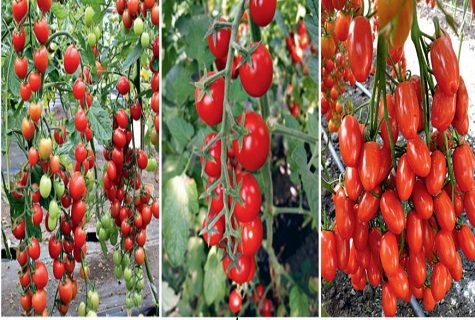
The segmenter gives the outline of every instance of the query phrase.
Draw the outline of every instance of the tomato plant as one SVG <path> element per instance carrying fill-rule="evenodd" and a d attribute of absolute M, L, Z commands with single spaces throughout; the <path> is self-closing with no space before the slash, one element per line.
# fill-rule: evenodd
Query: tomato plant
<path fill-rule="evenodd" d="M 469 124 L 467 114 L 470 102 L 461 65 L 464 23 L 457 24 L 440 3 L 440 11 L 427 10 L 433 18 L 434 35 L 426 33 L 421 12 L 425 4 L 414 1 L 374 1 L 361 3 L 346 1 L 323 1 L 322 5 L 321 34 L 322 39 L 321 98 L 322 127 L 328 130 L 328 147 L 335 150 L 333 158 L 337 165 L 329 161 L 322 163 L 322 186 L 329 192 L 327 205 L 322 204 L 322 266 L 323 290 L 329 299 L 327 288 L 334 286 L 337 291 L 343 282 L 358 291 L 366 290 L 367 285 L 382 289 L 378 299 L 385 316 L 398 316 L 398 299 L 408 302 L 414 297 L 430 312 L 446 296 L 453 283 L 462 280 L 463 263 L 473 259 L 473 221 L 474 153 L 468 136 Z M 453 45 L 451 33 L 442 29 L 439 19 L 444 15 L 448 26 L 461 31 L 460 47 Z M 405 53 L 415 48 L 414 65 L 407 67 Z M 324 301 L 325 308 L 333 317 L 333 301 Z M 466 13 L 470 1 L 464 1 L 462 12 Z M 364 98 L 358 97 L 355 90 L 365 91 Z M 340 272 L 350 275 L 348 279 L 339 277 Z M 329 145 L 338 138 L 338 146 Z"/>
<path fill-rule="evenodd" d="M 134 1 L 140 9 L 133 14 L 135 33 L 130 33 L 110 2 L 100 1 L 54 2 L 50 0 L 15 0 L 2 3 L 3 24 L 2 33 L 2 154 L 7 164 L 1 185 L 8 205 L 2 213 L 3 242 L 17 248 L 20 275 L 16 293 L 26 316 L 64 315 L 70 313 L 93 316 L 101 309 L 109 309 L 100 298 L 95 257 L 87 251 L 94 247 L 86 230 L 96 228 L 97 253 L 102 251 L 106 259 L 110 250 L 120 252 L 123 263 L 120 268 L 130 268 L 132 277 L 125 283 L 126 291 L 124 302 L 128 312 L 141 306 L 146 277 L 150 285 L 152 308 L 158 315 L 158 290 L 153 281 L 152 270 L 157 271 L 156 264 L 149 264 L 149 257 L 158 257 L 158 249 L 146 241 L 146 231 L 154 216 L 159 217 L 158 180 L 151 172 L 157 172 L 158 145 L 159 117 L 159 45 L 157 15 L 158 1 Z M 123 224 L 131 225 L 128 233 L 119 235 Z M 113 178 L 108 161 L 113 161 L 115 174 Z M 75 301 L 78 289 L 81 280 L 80 297 Z M 10 280 L 2 271 L 2 281 Z M 47 259 L 43 251 L 47 250 L 51 259 Z M 151 99 L 155 92 L 155 98 L 152 109 Z"/>
<path fill-rule="evenodd" d="M 285 271 L 275 249 L 278 243 L 285 247 L 289 242 L 279 238 L 278 221 L 293 219 L 286 213 L 295 212 L 304 234 L 316 232 L 318 192 L 315 185 L 317 181 L 318 124 L 316 112 L 318 70 L 315 46 L 318 34 L 310 32 L 318 25 L 316 21 L 318 3 L 314 1 L 279 2 L 274 0 L 233 0 L 222 6 L 212 1 L 205 1 L 201 7 L 185 1 L 163 3 L 164 30 L 163 45 L 167 58 L 163 62 L 164 82 L 163 135 L 165 160 L 163 166 L 163 195 L 164 211 L 163 230 L 164 246 L 163 284 L 171 298 L 164 307 L 165 314 L 185 316 L 277 315 L 307 316 L 316 314 L 315 274 L 306 270 Z M 291 187 L 277 185 L 274 175 L 280 164 L 286 162 L 289 169 L 288 182 L 295 186 L 298 195 L 294 204 L 274 202 L 276 194 Z M 286 155 L 278 154 L 276 145 L 283 149 Z M 290 236 L 290 230 L 281 231 Z M 318 257 L 311 255 L 310 261 Z"/>

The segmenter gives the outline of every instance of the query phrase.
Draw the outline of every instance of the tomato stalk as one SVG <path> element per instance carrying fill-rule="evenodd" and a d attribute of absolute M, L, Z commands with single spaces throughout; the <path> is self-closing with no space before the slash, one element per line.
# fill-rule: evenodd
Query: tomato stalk
<path fill-rule="evenodd" d="M 280 134 L 297 139 L 310 144 L 317 144 L 319 140 L 317 138 L 305 133 L 295 129 L 290 128 L 272 121 L 268 121 L 268 127 L 271 133 Z"/>

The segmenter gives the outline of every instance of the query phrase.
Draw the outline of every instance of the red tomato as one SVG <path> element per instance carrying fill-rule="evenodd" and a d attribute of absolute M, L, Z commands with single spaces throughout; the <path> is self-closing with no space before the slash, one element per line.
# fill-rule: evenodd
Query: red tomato
<path fill-rule="evenodd" d="M 351 15 L 346 13 L 342 11 L 339 11 L 337 15 L 334 33 L 337 39 L 342 42 L 347 40 L 349 30 L 349 26 L 351 21 Z"/>
<path fill-rule="evenodd" d="M 262 198 L 260 190 L 259 185 L 255 177 L 251 174 L 247 172 L 243 172 L 236 178 L 238 183 L 242 183 L 241 188 L 239 192 L 241 197 L 243 201 L 243 206 L 237 201 L 233 213 L 237 220 L 241 222 L 251 222 L 258 216 L 260 209 Z"/>
<path fill-rule="evenodd" d="M 456 251 L 454 242 L 452 238 L 451 231 L 439 230 L 435 237 L 435 242 L 436 248 L 440 261 L 448 268 L 452 267 L 454 263 L 455 259 L 455 255 Z"/>
<path fill-rule="evenodd" d="M 402 82 L 397 85 L 395 94 L 396 110 L 396 115 L 397 123 L 401 132 L 406 139 L 414 139 L 417 135 L 417 128 L 419 121 L 419 117 L 417 95 L 414 88 L 411 83 L 406 81 L 407 82 Z"/>
<path fill-rule="evenodd" d="M 348 240 L 344 240 L 341 236 L 338 231 L 338 226 L 336 226 L 334 230 L 335 234 L 336 243 L 337 261 L 337 266 L 339 270 L 344 270 L 347 268 L 349 260 L 350 250 L 350 241 Z"/>
<path fill-rule="evenodd" d="M 336 224 L 338 227 L 338 231 L 342 238 L 348 241 L 353 235 L 355 223 L 355 213 L 353 208 L 354 202 L 348 198 L 343 194 L 343 196 L 338 196 L 335 201 L 335 208 Z"/>
<path fill-rule="evenodd" d="M 375 188 L 377 184 L 379 175 L 380 167 L 380 149 L 377 143 L 373 141 L 369 141 L 364 143 L 360 152 L 358 167 L 360 178 L 364 188 L 367 190 L 371 190 Z"/>
<path fill-rule="evenodd" d="M 66 50 L 64 56 L 64 65 L 65 71 L 69 74 L 73 74 L 77 69 L 80 63 L 80 54 L 78 50 L 76 49 L 74 45 L 70 45 Z"/>
<path fill-rule="evenodd" d="M 366 82 L 367 77 L 368 77 L 372 62 L 373 47 L 371 27 L 369 21 L 366 17 L 359 16 L 354 18 L 350 24 L 347 42 L 348 57 L 351 70 L 354 75 L 356 80 L 360 82 Z"/>
<path fill-rule="evenodd" d="M 414 188 L 415 182 L 415 176 L 414 172 L 409 164 L 408 155 L 404 153 L 400 158 L 398 163 L 396 177 L 396 187 L 397 193 L 401 201 L 402 200 L 408 200 L 412 193 Z"/>
<path fill-rule="evenodd" d="M 362 136 L 360 132 L 358 120 L 352 115 L 347 115 L 349 116 L 344 117 L 339 130 L 338 131 L 338 135 L 340 147 L 342 158 L 345 164 L 349 167 L 357 167 L 360 156 L 361 147 L 363 143 Z"/>
<path fill-rule="evenodd" d="M 409 140 L 407 144 L 407 153 L 409 164 L 413 170 L 416 175 L 421 177 L 425 177 L 429 174 L 430 170 L 431 162 L 430 153 L 428 147 L 419 135 L 416 135 L 414 138 Z"/>
<path fill-rule="evenodd" d="M 383 217 L 389 230 L 395 234 L 400 234 L 406 225 L 406 219 L 405 221 L 404 211 L 395 191 L 391 190 L 386 190 L 381 197 L 380 206 Z"/>
<path fill-rule="evenodd" d="M 445 94 L 445 95 L 450 96 L 454 95 L 457 91 L 459 86 L 460 77 L 458 60 L 451 43 L 449 36 L 447 35 L 439 38 L 432 42 L 430 52 L 430 57 L 433 73 L 439 86 Z"/>
<path fill-rule="evenodd" d="M 463 253 L 466 256 L 468 260 L 472 260 L 475 259 L 475 238 L 471 230 L 468 226 L 467 224 L 463 224 L 461 228 L 458 230 L 456 234 L 457 234 L 458 242 Z"/>
<path fill-rule="evenodd" d="M 238 272 L 237 266 L 233 266 L 230 271 L 231 279 L 235 281 L 236 283 L 240 284 L 245 283 L 249 275 L 251 267 L 251 258 L 248 256 L 244 255 L 240 255 L 238 259 L 237 260 L 237 264 L 239 267 L 240 272 L 239 270 Z"/>
<path fill-rule="evenodd" d="M 380 249 L 380 253 L 379 253 L 383 269 L 388 276 L 394 275 L 398 272 L 399 260 L 399 254 L 397 241 L 395 235 L 390 231 L 386 233 L 381 237 Z"/>
<path fill-rule="evenodd" d="M 422 224 L 421 220 L 418 216 L 414 210 L 410 210 L 407 217 L 407 241 L 411 252 L 416 254 L 420 252 L 422 248 L 422 239 L 423 235 L 422 230 Z"/>
<path fill-rule="evenodd" d="M 418 253 L 413 252 L 411 248 L 409 262 L 407 269 L 410 283 L 418 287 L 423 287 L 424 283 L 426 280 L 427 271 L 425 259 L 423 252 L 421 251 Z"/>
<path fill-rule="evenodd" d="M 444 183 L 445 177 L 448 171 L 444 154 L 440 150 L 435 150 L 431 156 L 431 167 L 429 173 L 425 178 L 427 191 L 432 195 L 436 194 L 441 190 Z"/>
<path fill-rule="evenodd" d="M 239 312 L 240 309 L 242 304 L 242 298 L 239 292 L 235 289 L 233 289 L 230 294 L 229 299 L 229 307 L 232 312 L 235 313 Z"/>
<path fill-rule="evenodd" d="M 448 129 L 454 118 L 456 110 L 456 95 L 446 95 L 442 90 L 440 86 L 437 86 L 433 97 L 431 115 L 431 119 L 433 127 L 442 132 Z"/>
<path fill-rule="evenodd" d="M 321 260 L 322 258 L 321 264 L 322 276 L 325 281 L 332 281 L 336 275 L 337 261 L 337 254 L 336 247 L 337 249 L 335 235 L 332 231 L 324 230 L 321 233 L 321 245 L 322 251 Z"/>
<path fill-rule="evenodd" d="M 230 39 L 231 35 L 231 31 L 230 27 L 220 28 L 220 29 L 216 30 L 215 35 L 213 33 L 208 36 L 208 45 L 212 54 L 217 58 L 221 58 L 225 56 L 228 52 Z M 226 19 L 220 17 L 220 22 L 226 22 Z M 210 30 L 211 28 L 213 26 L 210 26 Z"/>
<path fill-rule="evenodd" d="M 436 302 L 433 297 L 431 288 L 429 287 L 424 290 L 424 295 L 423 299 L 424 307 L 426 310 L 430 312 L 431 311 L 435 308 L 435 304 Z"/>
<path fill-rule="evenodd" d="M 362 251 L 366 249 L 368 246 L 368 237 L 369 233 L 368 224 L 367 222 L 363 222 L 357 218 L 356 217 L 354 225 L 353 238 L 353 242 L 355 246 L 358 251 Z"/>
<path fill-rule="evenodd" d="M 456 250 L 455 255 L 455 259 L 453 264 L 451 268 L 449 268 L 449 272 L 451 277 L 453 280 L 458 281 L 462 278 L 462 271 L 463 273 L 462 266 L 462 261 L 460 256 L 458 252 Z"/>
<path fill-rule="evenodd" d="M 412 198 L 417 214 L 420 219 L 425 219 L 425 220 L 429 219 L 432 215 L 433 211 L 433 199 L 429 192 L 427 191 L 426 186 L 422 180 L 417 180 L 415 184 L 414 189 L 412 193 Z"/>
<path fill-rule="evenodd" d="M 366 222 L 372 219 L 379 209 L 380 202 L 380 198 L 373 195 L 371 192 L 380 196 L 382 193 L 381 187 L 378 185 L 375 189 L 371 190 L 364 191 L 363 196 L 361 197 L 357 214 L 358 218 L 362 221 Z"/>
<path fill-rule="evenodd" d="M 438 262 L 434 267 L 432 272 L 431 283 L 431 290 L 433 298 L 437 302 L 443 299 L 446 293 L 445 289 L 448 285 L 447 284 L 447 275 L 449 272 L 442 262 Z"/>
<path fill-rule="evenodd" d="M 16 52 L 20 53 L 23 49 L 25 45 L 26 39 L 26 33 L 24 29 L 21 26 L 19 30 L 14 30 L 12 33 L 12 40 L 13 46 Z"/>
<path fill-rule="evenodd" d="M 393 317 L 396 313 L 397 307 L 397 298 L 394 292 L 393 292 L 389 283 L 383 283 L 382 288 L 382 303 L 383 309 L 385 316 L 389 317 Z"/>
<path fill-rule="evenodd" d="M 239 140 L 233 140 L 233 147 L 236 153 L 236 158 L 241 165 L 246 169 L 250 171 L 255 171 L 262 167 L 268 156 L 270 148 L 270 136 L 266 124 L 260 115 L 252 111 L 247 113 L 246 111 L 244 127 L 248 130 L 248 134 L 244 136 L 241 150 L 239 147 Z M 239 124 L 242 119 L 241 115 L 238 120 Z"/>
<path fill-rule="evenodd" d="M 276 0 L 253 0 L 249 2 L 249 8 L 251 17 L 255 24 L 261 27 L 264 27 L 271 23 L 274 17 L 276 9 Z"/>
<path fill-rule="evenodd" d="M 249 48 L 254 49 L 257 45 L 257 47 L 250 56 L 251 58 L 251 64 L 245 63 L 239 68 L 240 79 L 244 89 L 251 97 L 261 97 L 266 93 L 272 84 L 273 74 L 273 69 L 272 58 L 267 48 L 261 43 L 253 42 Z"/>
<path fill-rule="evenodd" d="M 345 189 L 349 198 L 354 201 L 358 200 L 357 199 L 361 194 L 363 190 L 363 186 L 359 177 L 358 169 L 355 167 L 347 167 L 345 173 L 344 179 L 345 183 Z"/>
<path fill-rule="evenodd" d="M 400 263 L 397 268 L 397 272 L 394 275 L 388 276 L 388 282 L 391 288 L 394 293 L 398 298 L 403 299 L 409 294 L 409 282 L 406 274 L 404 270 L 401 266 Z"/>
<path fill-rule="evenodd" d="M 37 39 L 40 44 L 44 44 L 48 39 L 49 37 L 49 33 L 48 24 L 46 20 L 46 17 L 43 15 L 41 19 L 39 21 L 35 21 L 34 24 L 34 32 Z"/>
<path fill-rule="evenodd" d="M 202 236 L 203 236 L 204 241 L 209 245 L 207 246 L 213 246 L 217 244 L 218 244 L 222 237 L 225 229 L 225 222 L 224 215 L 217 220 L 216 221 L 211 228 L 212 228 L 210 233 L 206 232 L 204 232 Z M 208 216 L 208 217 L 203 220 L 202 227 L 203 231 L 207 226 L 207 218 L 210 223 L 214 219 L 215 215 L 209 211 Z"/>
<path fill-rule="evenodd" d="M 214 126 L 221 123 L 224 107 L 223 108 L 224 96 L 224 88 L 225 82 L 223 77 L 219 77 L 210 85 L 208 89 L 209 95 L 205 94 L 201 97 L 202 93 L 202 89 L 197 87 L 195 91 L 195 101 L 196 109 L 201 120 L 210 126 Z M 207 78 L 213 76 L 216 72 L 210 72 L 207 74 Z M 201 77 L 200 82 L 204 81 L 204 77 Z"/>
<path fill-rule="evenodd" d="M 443 189 L 438 195 L 434 197 L 434 211 L 439 225 L 441 229 L 450 232 L 454 229 L 455 225 L 455 214 L 453 206 L 450 198 L 446 192 Z"/>
<path fill-rule="evenodd" d="M 463 79 L 461 75 L 460 77 L 460 82 L 458 90 L 456 96 L 456 107 L 455 118 L 462 119 L 463 119 L 467 116 L 468 112 L 469 102 L 468 92 Z"/>
<path fill-rule="evenodd" d="M 466 211 L 467 217 L 469 220 L 471 225 L 474 226 L 475 224 L 475 189 L 472 189 L 465 194 L 464 199 L 464 206 Z"/>
<path fill-rule="evenodd" d="M 466 192 L 472 189 L 472 185 L 474 178 L 475 163 L 473 160 L 473 152 L 466 142 L 454 150 L 452 157 L 454 172 L 457 183 L 459 186 L 461 191 Z"/>
<path fill-rule="evenodd" d="M 261 219 L 258 215 L 253 221 L 245 223 L 239 223 L 240 226 L 242 226 L 241 235 L 241 241 L 242 239 L 241 245 L 242 253 L 249 256 L 252 256 L 257 253 L 261 245 L 263 236 L 263 228 Z"/>

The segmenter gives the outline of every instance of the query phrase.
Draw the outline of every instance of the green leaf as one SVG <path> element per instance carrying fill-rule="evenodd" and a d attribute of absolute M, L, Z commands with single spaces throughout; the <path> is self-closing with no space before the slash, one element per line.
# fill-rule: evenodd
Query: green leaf
<path fill-rule="evenodd" d="M 182 118 L 172 118 L 167 121 L 167 125 L 173 137 L 177 142 L 180 146 L 186 146 L 194 135 L 194 130 L 193 126 Z"/>
<path fill-rule="evenodd" d="M 15 97 L 19 97 L 20 84 L 20 80 L 19 79 L 16 75 L 14 69 L 14 63 L 16 56 L 15 58 L 14 50 L 10 50 L 10 52 L 6 59 L 4 63 L 4 75 L 5 79 L 7 79 L 8 87 L 10 91 Z"/>
<path fill-rule="evenodd" d="M 318 63 L 318 57 L 312 57 L 308 60 L 307 67 L 310 76 L 313 80 L 316 83 L 318 83 L 318 78 L 320 69 Z"/>
<path fill-rule="evenodd" d="M 214 57 L 210 51 L 206 40 L 204 41 L 203 39 L 210 25 L 210 20 L 208 16 L 204 15 L 200 15 L 195 17 L 186 22 L 190 25 L 189 26 L 188 33 L 185 38 L 186 47 L 185 48 L 185 53 L 189 58 L 198 60 L 199 66 L 204 64 L 208 65 L 214 61 Z"/>
<path fill-rule="evenodd" d="M 94 5 L 106 5 L 105 0 L 81 0 L 81 1 L 83 4 Z"/>
<path fill-rule="evenodd" d="M 317 172 L 313 173 L 308 169 L 307 158 L 307 152 L 303 146 L 298 146 L 294 151 L 290 157 L 297 163 L 298 167 L 298 171 L 302 179 L 303 187 L 306 192 L 310 209 L 312 213 L 312 217 L 317 221 L 317 210 L 319 198 L 318 185 L 318 181 Z"/>
<path fill-rule="evenodd" d="M 103 19 L 107 12 L 107 10 L 103 10 L 97 13 L 93 16 L 93 22 L 95 25 L 99 25 L 101 24 Z"/>
<path fill-rule="evenodd" d="M 63 20 L 68 17 L 68 13 L 67 11 L 61 3 L 57 2 L 53 2 L 51 7 L 51 11 L 59 20 Z"/>
<path fill-rule="evenodd" d="M 232 81 L 230 89 L 230 96 L 233 97 L 232 100 L 234 103 L 247 101 L 246 100 L 250 97 L 247 93 L 243 88 L 241 81 Z"/>
<path fill-rule="evenodd" d="M 180 296 L 176 294 L 174 290 L 168 284 L 168 282 L 163 282 L 162 289 L 162 304 L 164 312 L 167 312 L 173 309 L 179 301 L 180 300 Z"/>
<path fill-rule="evenodd" d="M 106 142 L 104 141 L 110 140 L 112 133 L 112 123 L 108 114 L 103 108 L 101 108 L 98 101 L 94 101 L 92 105 L 89 110 L 87 115 L 91 129 L 94 133 L 95 138 L 101 143 Z"/>
<path fill-rule="evenodd" d="M 166 77 L 165 82 L 164 94 L 161 96 L 179 106 L 183 105 L 188 99 L 188 96 L 194 93 L 194 88 L 191 82 L 191 72 L 182 65 L 180 64 L 172 67 Z"/>
<path fill-rule="evenodd" d="M 290 292 L 289 300 L 290 312 L 290 316 L 293 317 L 307 317 L 308 315 L 308 298 L 305 293 L 300 290 L 297 286 L 293 286 Z"/>
<path fill-rule="evenodd" d="M 122 71 L 126 71 L 130 66 L 138 60 L 143 53 L 143 49 L 140 43 L 137 43 L 137 44 L 133 50 L 134 51 L 130 52 L 123 64 Z"/>
<path fill-rule="evenodd" d="M 226 274 L 224 273 L 220 259 L 216 251 L 216 246 L 213 246 L 209 252 L 207 261 L 204 268 L 205 272 L 204 282 L 204 286 L 203 290 L 205 299 L 207 304 L 210 305 L 220 296 L 220 292 L 226 284 Z"/>
<path fill-rule="evenodd" d="M 198 194 L 195 180 L 183 175 L 177 176 L 166 182 L 163 191 L 164 194 L 163 199 L 164 208 L 163 209 L 163 233 L 165 249 L 171 264 L 176 267 L 182 263 L 187 247 L 189 234 L 188 233 L 192 214 L 197 212 L 199 208 L 198 199 Z"/>

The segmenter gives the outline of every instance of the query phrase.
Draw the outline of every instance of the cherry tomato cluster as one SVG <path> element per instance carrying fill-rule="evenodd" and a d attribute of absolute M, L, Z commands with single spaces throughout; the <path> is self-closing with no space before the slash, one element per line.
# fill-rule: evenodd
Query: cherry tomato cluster
<path fill-rule="evenodd" d="M 148 11 L 150 11 L 150 21 L 154 26 L 158 26 L 160 21 L 159 2 L 155 0 L 116 0 L 116 8 L 117 12 L 122 18 L 123 26 L 127 32 L 133 27 L 134 34 L 140 37 L 141 44 L 143 48 L 148 48 L 151 42 L 151 37 L 153 37 L 153 31 L 148 32 L 143 28 L 148 25 L 144 22 L 147 17 Z M 154 72 L 158 72 L 158 63 L 154 64 L 155 68 L 152 65 L 154 58 L 153 56 L 150 61 L 150 69 L 154 69 Z"/>
<path fill-rule="evenodd" d="M 289 35 L 286 37 L 286 41 L 287 47 L 294 63 L 300 63 L 304 56 L 304 51 L 309 45 L 309 38 L 305 24 L 301 19 L 297 27 L 297 36 L 295 36 L 293 31 L 290 31 Z"/>
<path fill-rule="evenodd" d="M 154 145 L 158 145 L 159 139 L 159 130 L 160 120 L 159 116 L 160 106 L 160 95 L 159 90 L 160 76 L 158 70 L 154 71 L 151 67 L 151 70 L 153 73 L 151 84 L 151 87 L 153 91 L 153 94 L 150 101 L 150 105 L 152 110 L 155 114 L 154 119 L 154 127 L 151 131 L 150 136 L 151 143 Z M 156 37 L 153 43 L 153 57 L 158 60 L 159 59 L 160 45 L 159 37 Z"/>
<path fill-rule="evenodd" d="M 144 286 L 143 265 L 145 258 L 144 246 L 146 242 L 146 228 L 154 215 L 158 220 L 159 214 L 159 201 L 151 199 L 151 192 L 148 186 L 143 186 L 141 178 L 141 170 L 151 170 L 148 157 L 145 151 L 133 147 L 132 141 L 133 137 L 133 120 L 141 120 L 141 109 L 139 100 L 136 100 L 134 106 L 130 107 L 130 117 L 122 107 L 116 111 L 113 121 L 114 129 L 110 145 L 104 149 L 104 158 L 108 161 L 103 179 L 104 191 L 111 204 L 110 212 L 105 213 L 95 226 L 100 242 L 110 240 L 112 245 L 117 245 L 119 232 L 121 236 L 121 248 L 115 251 L 113 257 L 117 279 L 125 278 L 127 290 L 126 307 L 129 309 L 140 306 L 142 299 L 142 291 Z M 117 83 L 117 89 L 121 95 L 129 94 L 130 86 L 129 80 L 125 77 L 120 77 Z M 130 265 L 132 254 L 135 261 L 135 266 L 132 270 Z"/>
<path fill-rule="evenodd" d="M 201 148 L 200 159 L 207 184 L 209 211 L 203 222 L 201 232 L 206 243 L 210 246 L 219 245 L 223 250 L 223 268 L 229 278 L 239 285 L 252 281 L 256 268 L 255 255 L 260 248 L 263 236 L 263 225 L 259 215 L 262 199 L 260 188 L 255 176 L 251 173 L 261 168 L 267 160 L 270 148 L 270 136 L 265 122 L 257 112 L 247 111 L 236 119 L 238 126 L 246 132 L 240 139 L 231 138 L 220 132 L 212 132 L 206 136 Z M 226 71 L 230 68 L 230 81 L 238 76 L 245 91 L 252 97 L 262 97 L 271 86 L 273 75 L 272 57 L 263 43 L 251 43 L 249 51 L 241 47 L 236 58 L 227 60 L 231 42 L 239 39 L 231 39 L 231 26 L 223 17 L 211 24 L 207 40 L 211 53 L 215 56 L 218 72 L 209 72 L 196 84 L 195 103 L 199 118 L 210 127 L 221 124 L 225 110 L 224 104 Z M 266 26 L 272 21 L 276 8 L 276 1 L 257 1 L 249 0 L 250 16 L 258 26 Z M 238 312 L 243 302 L 239 287 L 231 292 L 229 303 L 231 311 Z M 239 28 L 241 34 L 247 31 L 247 14 L 243 14 Z M 236 196 L 227 196 L 231 192 Z"/>
<path fill-rule="evenodd" d="M 414 75 L 399 79 L 381 99 L 379 104 L 377 138 L 373 137 L 358 119 L 350 114 L 343 117 L 338 133 L 341 156 L 347 167 L 343 178 L 334 190 L 335 216 L 334 227 L 322 231 L 322 275 L 325 281 L 333 280 L 338 269 L 350 275 L 353 288 L 363 290 L 368 280 L 373 287 L 382 284 L 382 306 L 386 316 L 395 316 L 398 298 L 409 302 L 413 294 L 418 299 L 423 299 L 425 308 L 430 312 L 450 289 L 452 280 L 459 281 L 462 277 L 462 261 L 458 249 L 470 260 L 475 259 L 475 236 L 466 221 L 475 226 L 475 155 L 463 136 L 468 133 L 468 93 L 459 71 L 459 66 L 449 34 L 439 29 L 431 40 L 429 53 L 431 69 L 438 85 L 431 87 L 428 71 L 421 77 Z M 380 27 L 388 32 L 383 35 L 389 47 L 388 56 L 394 61 L 393 53 L 404 45 L 412 23 L 398 23 L 396 30 L 383 26 L 393 20 L 396 11 L 402 12 L 398 19 L 412 16 L 414 8 L 411 1 L 387 8 L 379 5 L 377 14 Z M 430 110 L 425 108 L 429 93 L 432 97 Z M 434 129 L 429 136 L 429 125 Z M 365 71 L 362 80 L 369 74 Z M 350 43 L 347 47 L 350 54 Z"/>

